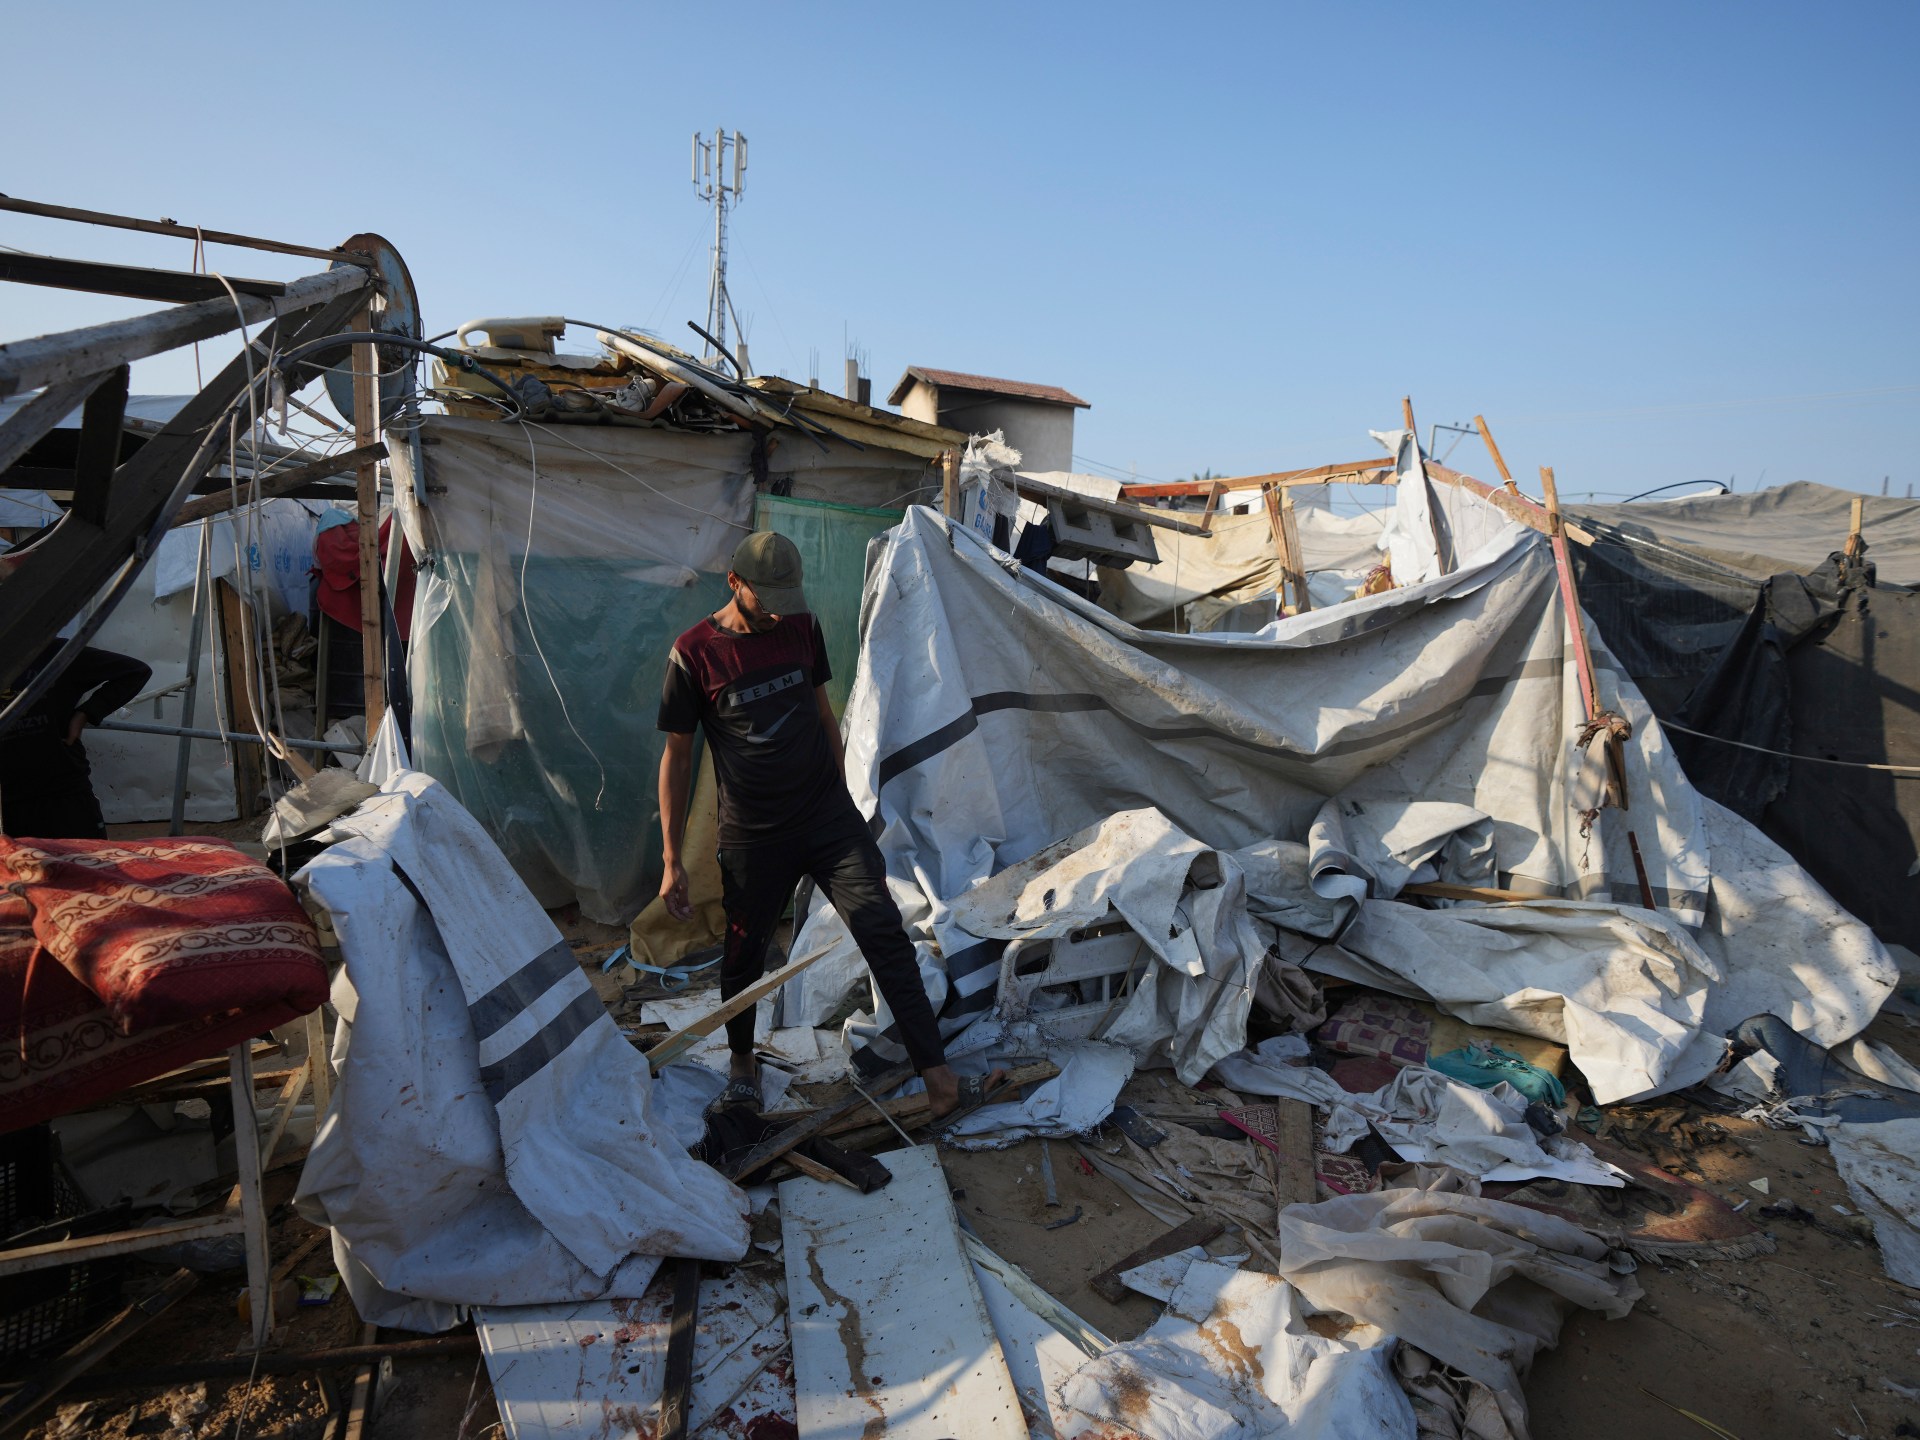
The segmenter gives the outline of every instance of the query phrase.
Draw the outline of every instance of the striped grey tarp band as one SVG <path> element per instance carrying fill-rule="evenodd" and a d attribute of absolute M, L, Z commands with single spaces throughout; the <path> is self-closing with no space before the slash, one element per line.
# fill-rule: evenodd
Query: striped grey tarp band
<path fill-rule="evenodd" d="M 567 975 L 579 973 L 579 963 L 565 941 L 561 940 L 528 962 L 468 1006 L 477 1042 L 483 1042 L 509 1023 L 535 1000 Z"/>
<path fill-rule="evenodd" d="M 1214 740 L 1264 754 L 1303 761 L 1340 756 L 1388 745 L 1418 732 L 1453 722 L 1451 707 L 1371 735 L 1338 742 L 1316 753 L 1252 740 L 1200 721 L 1158 727 L 1123 714 L 1106 697 L 1084 692 L 1040 695 L 1028 692 L 993 692 L 973 698 L 966 713 L 881 758 L 876 770 L 876 792 L 899 775 L 940 754 L 974 732 L 981 717 L 1006 709 L 1045 714 L 1108 713 L 1139 735 L 1158 742 L 1187 739 Z M 1463 700 L 1489 698 L 1519 681 L 1555 677 L 1563 673 L 1563 662 L 1557 659 L 1534 659 L 1505 675 L 1484 677 L 1472 686 Z"/>
<path fill-rule="evenodd" d="M 595 1020 L 608 1020 L 607 1012 L 597 994 L 589 986 L 532 1037 L 500 1060 L 481 1069 L 481 1077 L 491 1101 L 497 1106 L 522 1083 L 536 1074 L 571 1045 Z"/>

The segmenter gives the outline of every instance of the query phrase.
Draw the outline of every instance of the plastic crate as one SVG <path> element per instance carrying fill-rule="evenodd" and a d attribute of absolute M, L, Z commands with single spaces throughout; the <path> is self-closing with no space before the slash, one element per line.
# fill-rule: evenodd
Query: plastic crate
<path fill-rule="evenodd" d="M 85 1199 L 61 1160 L 50 1127 L 40 1126 L 0 1136 L 0 1237 L 0 1249 L 22 1248 L 128 1228 L 132 1205 L 124 1203 L 81 1214 Z M 78 1337 L 118 1308 L 127 1259 L 115 1256 L 51 1266 L 0 1281 L 0 1364 L 22 1359 Z"/>

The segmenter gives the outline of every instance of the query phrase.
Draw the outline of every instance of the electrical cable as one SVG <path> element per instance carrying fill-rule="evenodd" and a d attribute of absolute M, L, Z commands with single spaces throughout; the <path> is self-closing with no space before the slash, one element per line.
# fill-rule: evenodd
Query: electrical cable
<path fill-rule="evenodd" d="M 1843 760 L 1784 751 L 1740 741 L 1698 730 L 1667 719 L 1659 719 L 1658 723 L 1664 729 L 1670 729 L 1722 744 L 1783 758 L 1802 763 L 1814 763 L 1895 774 L 1897 776 L 1920 776 L 1920 765 L 1907 765 Z"/>

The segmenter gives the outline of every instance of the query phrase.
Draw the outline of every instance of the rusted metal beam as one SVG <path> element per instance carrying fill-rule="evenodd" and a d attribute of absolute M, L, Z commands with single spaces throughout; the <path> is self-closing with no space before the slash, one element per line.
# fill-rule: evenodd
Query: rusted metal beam
<path fill-rule="evenodd" d="M 171 219 L 149 220 L 0 196 L 0 210 L 42 217 L 197 240 L 210 244 L 220 244 L 350 263 L 365 266 L 371 263 L 368 257 L 339 249 L 316 248 L 229 232 L 179 224 Z"/>

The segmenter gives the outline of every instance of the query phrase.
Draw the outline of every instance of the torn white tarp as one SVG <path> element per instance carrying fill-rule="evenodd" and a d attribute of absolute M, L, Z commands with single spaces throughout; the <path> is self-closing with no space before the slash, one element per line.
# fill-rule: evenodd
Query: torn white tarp
<path fill-rule="evenodd" d="M 1577 743 L 1586 718 L 1547 542 L 1468 494 L 1444 487 L 1459 568 L 1429 580 L 1283 620 L 1257 635 L 1177 635 L 1136 629 L 1017 565 L 973 533 L 917 507 L 889 534 L 866 587 L 861 672 L 847 710 L 847 772 L 855 800 L 874 820 L 891 881 L 949 1036 L 991 1008 L 1005 942 L 967 931 L 950 909 L 973 885 L 1117 814 L 1152 807 L 1188 842 L 1227 857 L 1259 845 L 1303 845 L 1329 798 L 1364 807 L 1457 806 L 1487 817 L 1495 886 L 1637 910 L 1642 895 L 1626 833 L 1631 825 L 1661 917 L 1626 927 L 1679 978 L 1682 994 L 1651 978 L 1633 985 L 1615 958 L 1619 928 L 1566 932 L 1555 994 L 1596 1016 L 1580 1043 L 1617 1086 L 1662 1090 L 1701 1079 L 1715 1060 L 1716 992 L 1772 991 L 1781 1004 L 1742 1007 L 1727 1023 L 1767 1008 L 1829 1044 L 1857 1031 L 1894 981 L 1880 945 L 1750 827 L 1703 801 L 1687 782 L 1641 695 L 1598 648 L 1600 702 L 1634 725 L 1623 751 L 1631 813 L 1598 806 L 1607 785 L 1603 752 Z M 832 952 L 812 973 L 803 1023 L 816 1023 L 861 975 L 857 954 L 818 907 L 794 949 Z M 1400 993 L 1431 996 L 1443 1008 L 1521 1001 L 1522 983 L 1489 994 L 1484 976 L 1458 997 L 1422 970 L 1431 942 L 1410 936 L 1421 952 L 1368 957 Z M 1287 856 L 1275 850 L 1249 906 L 1286 926 L 1267 886 L 1287 880 Z M 890 1058 L 884 1010 L 848 1032 Z M 1651 933 L 1689 927 L 1704 962 Z M 1318 940 L 1338 918 L 1292 902 Z M 1509 939 L 1481 926 L 1481 948 Z M 1609 1020 L 1617 999 L 1632 1002 L 1623 1021 Z"/>
<path fill-rule="evenodd" d="M 1155 809 L 1117 813 L 983 882 L 950 901 L 948 942 L 970 951 L 986 940 L 1056 940 L 1115 916 L 1125 920 L 1157 963 L 1138 965 L 1133 989 L 1100 1038 L 1129 1048 L 1142 1063 L 1171 1064 L 1184 1083 L 1196 1083 L 1216 1060 L 1242 1047 L 1255 977 L 1269 946 L 1247 912 L 1244 882 L 1236 861 L 1183 834 Z"/>
<path fill-rule="evenodd" d="M 1399 804 L 1336 798 L 1323 806 L 1309 830 L 1309 873 L 1312 889 L 1326 899 L 1395 896 L 1409 883 L 1443 880 L 1455 884 L 1487 886 L 1494 880 L 1494 847 L 1489 816 L 1470 806 L 1431 801 Z"/>
<path fill-rule="evenodd" d="M 1198 1260 L 1189 1267 L 1161 1317 L 1138 1339 L 1120 1344 L 1086 1363 L 1059 1390 L 1064 1407 L 1093 1423 L 1107 1422 L 1142 1440 L 1257 1440 L 1261 1437 L 1289 1437 L 1293 1440 L 1416 1440 L 1413 1409 L 1390 1372 L 1393 1336 L 1366 1323 L 1337 1338 L 1321 1333 L 1307 1323 L 1312 1309 L 1284 1279 Z"/>
<path fill-rule="evenodd" d="M 1625 1183 L 1624 1174 L 1575 1141 L 1557 1136 L 1541 1140 L 1525 1122 L 1526 1098 L 1506 1082 L 1484 1091 L 1421 1066 L 1404 1067 L 1390 1083 L 1373 1092 L 1349 1093 L 1325 1071 L 1313 1066 L 1287 1064 L 1278 1056 L 1286 1036 L 1217 1063 L 1213 1076 L 1236 1092 L 1278 1096 L 1305 1101 L 1328 1111 L 1321 1143 L 1328 1151 L 1342 1154 L 1372 1129 L 1406 1160 L 1444 1164 L 1471 1176 L 1503 1182 L 1548 1176 L 1580 1184 L 1618 1187 Z"/>
<path fill-rule="evenodd" d="M 1133 1056 L 1123 1047 L 1091 1040 L 1045 1048 L 1061 1072 L 1038 1086 L 1023 1100 L 986 1105 L 967 1113 L 944 1130 L 943 1137 L 959 1149 L 1001 1149 L 1020 1140 L 1040 1136 L 1062 1137 L 1088 1134 L 1112 1113 L 1113 1107 L 1134 1068 Z"/>
<path fill-rule="evenodd" d="M 1905 1286 L 1920 1287 L 1920 1119 L 1908 1118 L 1868 1124 L 1841 1123 L 1824 1128 L 1837 1166 L 1855 1203 L 1871 1221 L 1885 1271 L 1891 1279 Z"/>
<path fill-rule="evenodd" d="M 1281 1272 L 1318 1308 L 1390 1328 L 1395 1336 L 1492 1390 L 1516 1440 L 1526 1440 L 1526 1412 L 1519 1382 L 1536 1351 L 1556 1343 L 1564 1311 L 1571 1303 L 1619 1319 L 1641 1294 L 1633 1279 L 1610 1272 L 1606 1245 L 1571 1223 L 1527 1208 L 1481 1198 L 1470 1181 L 1466 1194 L 1423 1188 L 1399 1188 L 1288 1207 L 1279 1214 Z M 1436 1186 L 1458 1182 L 1443 1171 L 1428 1177 Z"/>
<path fill-rule="evenodd" d="M 341 839 L 295 876 L 313 904 L 327 912 L 345 957 L 340 1074 L 332 1109 L 316 1137 L 296 1198 L 303 1215 L 335 1230 L 335 1252 L 359 1312 L 368 1321 L 431 1330 L 453 1324 L 457 1306 L 533 1304 L 642 1293 L 662 1254 L 737 1260 L 748 1246 L 744 1196 L 655 1123 L 647 1064 L 620 1034 L 561 936 L 478 825 L 441 785 L 415 772 L 402 772 L 355 812 L 332 822 Z"/>

